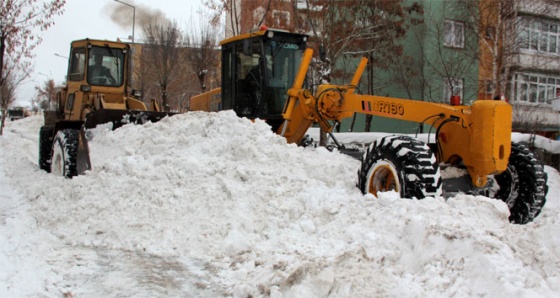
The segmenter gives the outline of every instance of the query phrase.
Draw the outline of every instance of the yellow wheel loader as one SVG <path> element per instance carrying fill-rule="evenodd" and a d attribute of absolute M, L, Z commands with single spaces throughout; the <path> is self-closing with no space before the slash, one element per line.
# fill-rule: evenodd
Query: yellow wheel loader
<path fill-rule="evenodd" d="M 155 122 L 162 118 L 172 114 L 160 111 L 159 106 L 153 101 L 150 109 L 139 99 L 142 95 L 138 91 L 130 90 L 131 64 L 132 57 L 130 45 L 126 43 L 99 40 L 85 39 L 72 42 L 69 59 L 66 85 L 57 95 L 56 103 L 49 103 L 54 107 L 44 112 L 45 121 L 39 132 L 39 165 L 40 169 L 70 178 L 91 169 L 91 165 L 85 130 L 103 123 L 113 123 L 113 130 L 126 123 L 143 123 L 147 121 Z"/>
<path fill-rule="evenodd" d="M 512 107 L 504 101 L 477 100 L 472 106 L 446 104 L 369 95 L 357 94 L 356 89 L 367 62 L 366 58 L 362 59 L 349 85 L 319 85 L 315 94 L 303 88 L 308 68 L 314 52 L 306 47 L 307 36 L 277 30 L 266 29 L 236 36 L 222 41 L 222 87 L 191 98 L 191 107 L 210 107 L 209 101 L 221 91 L 221 109 L 232 109 L 241 117 L 264 119 L 276 133 L 283 136 L 291 143 L 302 144 L 306 142 L 305 135 L 311 125 L 318 124 L 322 130 L 330 134 L 335 124 L 358 113 L 417 122 L 421 125 L 431 125 L 435 130 L 434 142 L 428 143 L 408 136 L 396 135 L 374 140 L 366 151 L 360 154 L 362 164 L 358 172 L 357 186 L 364 193 L 376 194 L 381 191 L 397 191 L 402 198 L 422 198 L 460 191 L 485 194 L 505 201 L 511 211 L 510 222 L 523 224 L 532 221 L 540 212 L 546 201 L 547 187 L 547 176 L 541 163 L 527 147 L 521 144 L 511 144 Z M 442 179 L 441 167 L 456 167 L 463 170 L 467 179 L 467 188 L 451 179 Z"/>

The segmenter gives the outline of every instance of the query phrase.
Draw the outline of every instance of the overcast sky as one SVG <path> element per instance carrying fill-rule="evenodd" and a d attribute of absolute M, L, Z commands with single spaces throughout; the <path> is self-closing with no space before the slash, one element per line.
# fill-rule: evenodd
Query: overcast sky
<path fill-rule="evenodd" d="M 58 85 L 64 82 L 67 69 L 67 60 L 56 55 L 68 56 L 71 41 L 85 38 L 115 40 L 119 38 L 124 41 L 130 41 L 126 38 L 132 35 L 132 17 L 135 10 L 135 42 L 142 38 L 141 20 L 147 15 L 160 16 L 175 20 L 182 29 L 203 19 L 202 15 L 208 13 L 203 11 L 202 0 L 121 0 L 124 2 L 133 5 L 135 9 L 112 0 L 67 0 L 64 14 L 55 18 L 55 25 L 40 34 L 44 41 L 35 49 L 34 70 L 30 78 L 18 88 L 16 105 L 30 106 L 31 98 L 35 95 L 34 86 L 42 84 L 49 78 L 53 78 Z"/>

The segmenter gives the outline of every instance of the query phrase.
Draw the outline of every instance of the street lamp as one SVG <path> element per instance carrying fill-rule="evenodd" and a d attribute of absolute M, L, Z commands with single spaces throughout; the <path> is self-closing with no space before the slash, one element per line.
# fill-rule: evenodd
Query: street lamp
<path fill-rule="evenodd" d="M 68 59 L 68 57 L 61 55 L 57 53 L 54 53 L 54 55 L 61 58 Z"/>
<path fill-rule="evenodd" d="M 134 37 L 135 21 L 135 6 L 129 4 L 121 1 L 119 0 L 113 0 L 115 1 L 130 7 L 133 8 L 133 18 L 132 35 L 132 42 L 134 45 Z"/>

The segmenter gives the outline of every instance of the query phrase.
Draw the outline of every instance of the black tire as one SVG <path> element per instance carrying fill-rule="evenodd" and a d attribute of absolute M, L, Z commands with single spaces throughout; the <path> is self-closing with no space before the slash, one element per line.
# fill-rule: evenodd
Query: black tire
<path fill-rule="evenodd" d="M 58 131 L 53 141 L 51 167 L 51 173 L 63 176 L 67 178 L 71 178 L 78 175 L 77 165 L 79 138 L 79 131 L 72 129 L 64 129 L 59 131 Z"/>
<path fill-rule="evenodd" d="M 358 186 L 363 193 L 371 193 L 377 196 L 377 191 L 386 191 L 393 190 L 399 193 L 402 198 L 413 198 L 422 199 L 426 197 L 439 197 L 442 193 L 442 180 L 438 163 L 433 153 L 426 144 L 416 139 L 405 136 L 388 136 L 377 140 L 370 145 L 362 160 L 362 164 L 358 174 Z"/>
<path fill-rule="evenodd" d="M 51 158 L 53 139 L 53 135 L 54 127 L 42 126 L 39 133 L 39 143 L 38 164 L 40 169 L 50 173 L 51 169 Z"/>
<path fill-rule="evenodd" d="M 512 143 L 511 152 L 507 169 L 502 173 L 495 176 L 495 180 L 500 188 L 494 197 L 501 200 L 507 204 L 510 211 L 509 222 L 519 224 L 525 224 L 531 222 L 541 211 L 546 202 L 546 196 L 548 191 L 547 180 L 547 175 L 542 164 L 537 157 L 526 145 L 518 143 Z"/>

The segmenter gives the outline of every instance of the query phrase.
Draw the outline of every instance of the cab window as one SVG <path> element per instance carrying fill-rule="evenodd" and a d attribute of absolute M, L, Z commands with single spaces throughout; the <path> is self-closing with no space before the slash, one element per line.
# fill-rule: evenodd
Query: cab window
<path fill-rule="evenodd" d="M 90 85 L 109 86 L 121 86 L 124 78 L 123 74 L 124 64 L 124 54 L 122 49 L 113 49 L 106 47 L 93 47 L 89 49 L 88 62 L 88 75 L 87 80 Z"/>
<path fill-rule="evenodd" d="M 68 79 L 71 81 L 80 81 L 84 79 L 85 69 L 85 62 L 86 52 L 85 48 L 77 48 L 72 50 L 70 62 Z"/>

